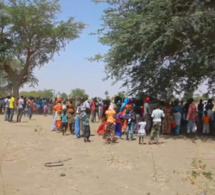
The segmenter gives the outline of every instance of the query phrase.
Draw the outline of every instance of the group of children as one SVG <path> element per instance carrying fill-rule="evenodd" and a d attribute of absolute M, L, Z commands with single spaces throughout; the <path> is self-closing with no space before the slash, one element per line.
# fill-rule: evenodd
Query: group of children
<path fill-rule="evenodd" d="M 84 142 L 90 142 L 90 127 L 89 123 L 90 117 L 90 109 L 87 107 L 83 108 L 83 104 L 81 110 L 81 103 L 78 102 L 76 106 L 74 106 L 72 100 L 68 100 L 70 101 L 63 103 L 67 106 L 63 106 L 61 98 L 57 98 L 55 105 L 53 107 L 53 120 L 52 131 L 62 131 L 62 134 L 65 135 L 67 131 L 70 131 L 71 133 L 76 135 L 75 138 L 81 138 L 80 133 L 82 129 L 84 140 Z"/>

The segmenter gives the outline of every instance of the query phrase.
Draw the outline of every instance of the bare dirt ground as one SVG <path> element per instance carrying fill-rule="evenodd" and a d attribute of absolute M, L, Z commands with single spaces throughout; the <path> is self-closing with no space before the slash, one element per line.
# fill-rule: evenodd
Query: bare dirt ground
<path fill-rule="evenodd" d="M 0 116 L 0 164 L 1 168 L 0 187 L 0 195 L 89 195 L 98 195 L 105 194 L 114 195 L 118 194 L 123 195 L 215 195 L 215 142 L 213 138 L 201 137 L 197 140 L 191 138 L 181 137 L 173 138 L 164 137 L 159 140 L 164 143 L 157 145 L 138 145 L 138 140 L 132 141 L 120 140 L 115 144 L 105 144 L 103 139 L 95 134 L 99 123 L 90 124 L 92 132 L 91 143 L 84 143 L 83 139 L 75 139 L 72 135 L 64 136 L 60 133 L 50 131 L 52 121 L 52 117 L 33 116 L 33 120 L 29 121 L 25 116 L 20 124 L 4 122 L 2 116 Z M 45 163 L 68 159 L 73 159 L 65 162 L 63 167 L 44 167 Z M 65 174 L 64 178 L 60 175 Z"/>

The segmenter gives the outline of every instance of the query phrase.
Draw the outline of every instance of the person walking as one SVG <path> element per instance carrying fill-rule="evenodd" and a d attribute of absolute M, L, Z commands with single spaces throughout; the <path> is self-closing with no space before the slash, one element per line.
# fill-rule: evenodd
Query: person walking
<path fill-rule="evenodd" d="M 153 122 L 152 131 L 151 131 L 149 144 L 156 143 L 154 144 L 158 143 L 160 135 L 160 132 L 162 121 L 165 116 L 164 112 L 160 109 L 158 103 L 155 107 L 155 111 L 154 109 L 151 115 L 152 119 L 153 117 Z"/>

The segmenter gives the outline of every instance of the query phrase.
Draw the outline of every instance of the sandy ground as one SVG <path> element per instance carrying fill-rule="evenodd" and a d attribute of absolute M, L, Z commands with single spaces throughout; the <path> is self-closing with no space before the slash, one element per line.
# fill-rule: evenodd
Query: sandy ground
<path fill-rule="evenodd" d="M 215 142 L 213 138 L 201 137 L 197 140 L 192 138 L 180 137 L 175 138 L 164 137 L 159 140 L 164 143 L 157 145 L 138 145 L 138 140 L 132 141 L 120 140 L 115 144 L 105 144 L 101 137 L 96 135 L 96 130 L 99 123 L 91 124 L 91 128 L 92 132 L 91 143 L 84 143 L 83 139 L 74 139 L 74 136 L 70 135 L 63 137 L 61 133 L 51 132 L 50 129 L 52 121 L 52 117 L 34 116 L 30 122 L 27 118 L 23 118 L 23 122 L 18 124 L 5 122 L 3 120 L 3 116 L 0 116 L 0 163 L 1 168 L 0 189 L 0 195 L 89 195 L 99 195 L 103 194 L 116 195 L 189 195 L 215 195 Z M 45 163 L 68 159 L 68 157 L 73 159 L 65 162 L 63 167 L 44 167 Z M 212 174 L 213 179 L 207 178 Z M 64 172 L 64 177 L 60 176 Z"/>

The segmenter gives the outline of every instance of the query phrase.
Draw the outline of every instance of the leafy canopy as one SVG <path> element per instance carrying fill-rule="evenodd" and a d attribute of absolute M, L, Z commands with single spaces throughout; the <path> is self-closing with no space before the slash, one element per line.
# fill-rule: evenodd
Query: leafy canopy
<path fill-rule="evenodd" d="M 60 11 L 59 0 L 9 0 L 0 2 L 0 69 L 6 72 L 11 82 L 15 87 L 15 83 L 19 87 L 24 83 L 36 78 L 33 75 L 33 71 L 35 67 L 40 67 L 46 64 L 52 59 L 54 54 L 65 48 L 66 44 L 78 37 L 85 25 L 79 22 L 75 22 L 73 17 L 71 17 L 66 21 L 57 20 L 57 16 Z M 15 59 L 19 64 L 19 69 L 18 71 L 13 68 L 11 64 Z"/>
<path fill-rule="evenodd" d="M 171 97 L 173 93 L 179 94 L 182 92 L 193 92 L 202 82 L 207 81 L 209 90 L 213 90 L 215 81 L 214 77 L 215 73 L 215 1 L 209 0 L 205 1 L 201 0 L 123 0 L 112 0 L 102 1 L 96 0 L 96 2 L 106 2 L 110 6 L 104 11 L 103 22 L 103 29 L 99 30 L 101 43 L 109 46 L 110 48 L 107 54 L 101 57 L 106 64 L 107 78 L 111 78 L 116 81 L 123 81 L 123 85 L 127 87 L 131 94 L 141 92 L 155 97 L 162 98 Z"/>
<path fill-rule="evenodd" d="M 86 93 L 84 89 L 83 89 L 75 88 L 77 89 L 73 89 L 71 92 L 70 97 L 75 100 L 86 99 L 89 97 Z"/>

